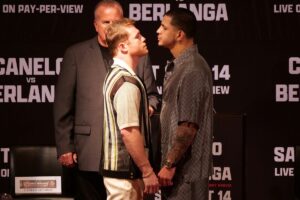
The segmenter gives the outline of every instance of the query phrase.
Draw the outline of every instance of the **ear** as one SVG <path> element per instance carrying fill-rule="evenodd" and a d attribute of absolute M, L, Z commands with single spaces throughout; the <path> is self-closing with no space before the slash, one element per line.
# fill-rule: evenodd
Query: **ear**
<path fill-rule="evenodd" d="M 94 21 L 93 23 L 95 30 L 97 30 L 97 24 L 95 20 Z"/>
<path fill-rule="evenodd" d="M 97 33 L 98 31 L 98 26 L 96 25 L 98 25 L 95 19 L 94 21 L 93 25 L 94 23 L 94 27 L 96 31 Z"/>
<path fill-rule="evenodd" d="M 179 41 L 183 40 L 184 36 L 185 38 L 185 34 L 182 30 L 178 30 L 177 34 L 177 38 Z"/>
<path fill-rule="evenodd" d="M 126 54 L 128 51 L 128 46 L 127 42 L 125 43 L 126 42 L 121 42 L 118 46 L 119 51 L 123 53 L 124 54 Z"/>

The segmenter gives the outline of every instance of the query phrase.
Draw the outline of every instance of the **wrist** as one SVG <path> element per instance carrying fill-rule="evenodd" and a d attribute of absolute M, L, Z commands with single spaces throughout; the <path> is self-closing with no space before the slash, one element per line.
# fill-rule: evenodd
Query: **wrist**
<path fill-rule="evenodd" d="M 139 165 L 140 170 L 142 173 L 142 177 L 145 178 L 149 177 L 153 172 L 153 170 L 150 164 L 151 163 L 146 163 L 144 164 L 140 166 Z"/>
<path fill-rule="evenodd" d="M 147 178 L 151 176 L 154 172 L 152 169 L 151 171 L 149 171 L 147 172 L 142 174 L 142 178 Z"/>
<path fill-rule="evenodd" d="M 173 168 L 176 166 L 175 163 L 167 159 L 167 160 L 164 161 L 164 167 L 168 169 L 172 169 Z"/>

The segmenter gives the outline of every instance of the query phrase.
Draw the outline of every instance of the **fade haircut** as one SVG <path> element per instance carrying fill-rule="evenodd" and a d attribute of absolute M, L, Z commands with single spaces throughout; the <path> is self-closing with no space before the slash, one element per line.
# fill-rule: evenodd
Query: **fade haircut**
<path fill-rule="evenodd" d="M 171 25 L 183 31 L 188 39 L 192 38 L 194 42 L 196 41 L 197 31 L 197 21 L 195 15 L 190 10 L 183 8 L 174 8 L 165 13 L 164 17 L 165 16 L 169 16 L 171 19 Z"/>
<path fill-rule="evenodd" d="M 102 0 L 98 2 L 95 7 L 94 12 L 94 19 L 96 19 L 96 11 L 99 7 L 103 6 L 110 7 L 114 7 L 118 9 L 119 9 L 119 10 L 121 14 L 122 17 L 123 15 L 123 10 L 121 5 L 118 1 L 114 0 Z"/>
<path fill-rule="evenodd" d="M 125 28 L 129 26 L 134 26 L 135 21 L 132 20 L 128 18 L 123 18 L 123 19 L 112 22 L 107 28 L 106 37 L 106 41 L 108 46 L 109 52 L 112 56 L 115 56 L 116 54 L 117 47 L 120 43 L 125 41 L 128 39 L 129 35 L 128 31 Z"/>

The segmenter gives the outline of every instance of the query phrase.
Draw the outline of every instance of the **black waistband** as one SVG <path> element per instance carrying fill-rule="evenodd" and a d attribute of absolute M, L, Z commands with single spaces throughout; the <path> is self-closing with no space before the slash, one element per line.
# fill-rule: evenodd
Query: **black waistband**
<path fill-rule="evenodd" d="M 136 173 L 138 172 L 122 171 L 117 171 L 105 170 L 103 169 L 102 168 L 101 173 L 104 177 L 116 178 L 129 179 L 137 179 L 142 178 L 141 174 L 140 172 Z"/>

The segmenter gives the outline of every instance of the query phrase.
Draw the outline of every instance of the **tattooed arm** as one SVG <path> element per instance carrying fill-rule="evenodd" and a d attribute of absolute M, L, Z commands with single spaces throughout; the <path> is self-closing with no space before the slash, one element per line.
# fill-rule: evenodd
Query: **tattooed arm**
<path fill-rule="evenodd" d="M 180 123 L 176 130 L 176 134 L 175 139 L 170 150 L 167 155 L 167 160 L 171 162 L 172 163 L 176 163 L 180 160 L 182 156 L 187 150 L 192 143 L 198 129 L 198 125 L 194 123 L 186 122 Z"/>
<path fill-rule="evenodd" d="M 170 150 L 167 155 L 167 158 L 165 162 L 169 163 L 170 165 L 176 163 L 180 160 L 182 156 L 193 142 L 195 136 L 198 129 L 198 125 L 194 123 L 186 122 L 180 123 L 176 130 L 176 134 L 175 139 Z M 163 166 L 158 175 L 160 184 L 162 186 L 169 186 L 173 184 L 172 181 L 176 168 L 165 163 L 165 166 Z"/>

